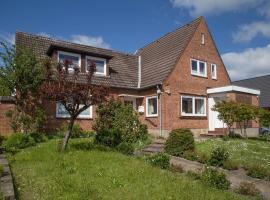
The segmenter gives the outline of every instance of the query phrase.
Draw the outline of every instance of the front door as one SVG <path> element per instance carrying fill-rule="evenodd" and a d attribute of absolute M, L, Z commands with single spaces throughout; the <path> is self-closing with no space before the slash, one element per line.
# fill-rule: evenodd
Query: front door
<path fill-rule="evenodd" d="M 209 96 L 208 101 L 208 106 L 209 110 L 208 114 L 209 126 L 209 131 L 213 131 L 217 128 L 225 128 L 226 126 L 227 125 L 222 122 L 224 121 L 219 120 L 218 117 L 218 113 L 217 111 L 213 111 L 212 109 L 216 103 L 222 100 L 225 100 L 225 97 L 223 96 Z"/>

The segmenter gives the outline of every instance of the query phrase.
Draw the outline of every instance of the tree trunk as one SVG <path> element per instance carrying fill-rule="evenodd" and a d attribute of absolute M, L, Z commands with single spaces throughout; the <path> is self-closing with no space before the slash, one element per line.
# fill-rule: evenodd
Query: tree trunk
<path fill-rule="evenodd" d="M 63 138 L 62 151 L 64 151 L 66 149 L 69 139 L 72 133 L 73 126 L 75 121 L 75 119 L 71 119 L 68 128 L 69 126 L 68 130 L 65 135 L 64 140 Z"/>

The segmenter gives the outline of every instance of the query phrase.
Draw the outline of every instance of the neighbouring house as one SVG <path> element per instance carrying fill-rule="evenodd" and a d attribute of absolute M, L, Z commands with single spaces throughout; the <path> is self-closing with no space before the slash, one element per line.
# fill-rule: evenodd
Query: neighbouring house
<path fill-rule="evenodd" d="M 244 87 L 253 88 L 261 91 L 259 102 L 260 107 L 270 110 L 270 75 L 266 75 L 262 76 L 256 77 L 240 80 L 232 82 L 234 83 L 232 84 Z"/>
<path fill-rule="evenodd" d="M 220 132 L 225 125 L 217 118 L 218 114 L 211 109 L 216 102 L 222 100 L 233 100 L 247 102 L 254 105 L 258 105 L 258 97 L 261 91 L 244 87 L 231 85 L 230 78 L 218 51 L 212 36 L 203 17 L 199 17 L 193 21 L 163 36 L 139 49 L 133 54 L 129 54 L 116 51 L 78 44 L 73 43 L 21 32 L 16 32 L 16 45 L 20 45 L 33 48 L 39 57 L 44 57 L 49 56 L 61 62 L 67 59 L 80 66 L 81 74 L 80 81 L 84 82 L 84 78 L 83 74 L 87 73 L 85 66 L 91 60 L 95 60 L 97 68 L 94 78 L 95 83 L 109 82 L 111 88 L 110 93 L 113 97 L 117 98 L 127 104 L 131 104 L 139 113 L 139 117 L 142 123 L 147 124 L 149 132 L 155 134 L 159 134 L 166 137 L 170 130 L 178 128 L 189 128 L 193 131 L 195 135 L 212 133 L 214 134 Z M 52 131 L 58 127 L 69 118 L 62 104 L 44 101 L 47 117 L 47 126 L 48 131 Z M 96 115 L 95 111 L 96 107 L 91 107 L 82 113 L 77 121 L 83 129 L 91 129 L 93 121 Z M 257 127 L 257 123 L 252 123 L 251 128 Z"/>

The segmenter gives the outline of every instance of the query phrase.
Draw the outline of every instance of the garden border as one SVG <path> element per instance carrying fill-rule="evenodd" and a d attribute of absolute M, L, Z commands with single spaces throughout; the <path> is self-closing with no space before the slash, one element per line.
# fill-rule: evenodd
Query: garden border
<path fill-rule="evenodd" d="M 0 154 L 0 165 L 4 166 L 3 167 L 3 172 L 0 178 L 0 184 L 1 190 L 3 197 L 3 199 L 14 200 L 16 199 L 15 196 L 13 181 L 12 174 L 11 176 L 11 171 L 9 165 L 9 164 L 4 154 Z"/>

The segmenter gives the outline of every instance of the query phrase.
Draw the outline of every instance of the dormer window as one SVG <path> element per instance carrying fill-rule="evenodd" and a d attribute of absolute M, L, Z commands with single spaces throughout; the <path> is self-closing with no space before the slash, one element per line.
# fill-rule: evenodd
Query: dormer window
<path fill-rule="evenodd" d="M 95 75 L 100 75 L 105 76 L 107 74 L 106 65 L 106 59 L 96 57 L 86 56 L 86 72 L 90 71 L 89 70 L 88 68 L 91 64 L 91 62 L 95 62 L 96 66 L 96 70 Z"/>
<path fill-rule="evenodd" d="M 205 43 L 205 34 L 203 33 L 201 33 L 201 44 L 204 45 Z"/>
<path fill-rule="evenodd" d="M 69 70 L 74 70 L 75 67 L 79 67 L 80 69 L 81 65 L 81 55 L 79 54 L 72 53 L 60 51 L 58 51 L 58 62 L 64 64 L 67 60 L 70 64 L 69 65 Z"/>

